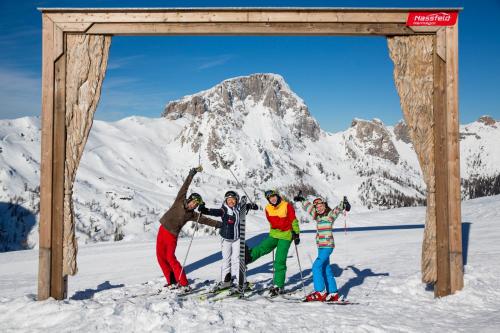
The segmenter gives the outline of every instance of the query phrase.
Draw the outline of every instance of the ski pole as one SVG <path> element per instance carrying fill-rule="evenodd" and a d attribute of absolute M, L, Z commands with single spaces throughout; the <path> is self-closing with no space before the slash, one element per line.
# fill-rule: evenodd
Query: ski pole
<path fill-rule="evenodd" d="M 200 145 L 198 149 L 199 151 L 198 158 L 199 162 L 198 165 L 201 166 L 201 143 L 200 141 Z M 198 136 L 200 139 L 203 135 L 203 133 L 199 132 L 198 135 Z M 201 142 L 201 139 L 200 140 Z"/>
<path fill-rule="evenodd" d="M 294 242 L 296 254 L 297 259 L 299 267 L 300 274 L 302 286 L 303 294 L 304 292 L 304 297 L 306 297 L 305 285 L 304 284 L 303 275 L 300 260 L 298 250 L 297 244 Z"/>
<path fill-rule="evenodd" d="M 254 201 L 252 201 L 250 196 L 247 193 L 245 189 L 239 181 L 233 172 L 229 167 L 228 169 L 232 175 L 235 179 L 239 186 L 243 191 L 252 204 L 256 205 L 255 204 Z"/>
<path fill-rule="evenodd" d="M 275 251 L 273 248 L 272 255 L 272 266 L 273 280 L 274 282 L 275 273 L 274 269 L 275 255 Z"/>
<path fill-rule="evenodd" d="M 200 218 L 202 214 L 200 212 L 199 215 L 196 221 L 195 228 L 195 229 L 191 237 L 186 254 L 184 259 L 183 262 L 179 276 L 177 281 L 178 281 L 179 284 L 182 275 L 184 271 L 184 267 L 190 250 L 194 237 L 195 234 L 198 228 L 198 223 Z"/>
<path fill-rule="evenodd" d="M 346 211 L 344 211 L 344 227 L 345 235 L 347 235 L 347 226 L 346 228 L 347 222 L 347 215 L 348 215 Z"/>

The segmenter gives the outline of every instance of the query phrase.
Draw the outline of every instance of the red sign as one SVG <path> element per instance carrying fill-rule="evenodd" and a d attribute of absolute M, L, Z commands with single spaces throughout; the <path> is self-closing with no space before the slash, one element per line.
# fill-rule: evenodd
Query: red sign
<path fill-rule="evenodd" d="M 407 19 L 406 25 L 409 26 L 451 26 L 455 24 L 457 20 L 458 12 L 410 12 Z"/>

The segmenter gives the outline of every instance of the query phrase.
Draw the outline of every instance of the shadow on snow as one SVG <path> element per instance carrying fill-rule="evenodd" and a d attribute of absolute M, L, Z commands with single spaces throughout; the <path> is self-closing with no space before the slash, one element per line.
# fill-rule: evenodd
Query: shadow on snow
<path fill-rule="evenodd" d="M 103 283 L 99 284 L 96 289 L 86 289 L 82 291 L 78 291 L 69 299 L 76 300 L 83 300 L 92 298 L 95 294 L 102 291 L 116 288 L 120 288 L 126 286 L 123 284 L 112 285 L 108 280 Z"/>
<path fill-rule="evenodd" d="M 36 224 L 36 218 L 33 212 L 18 204 L 9 202 L 0 202 L 0 252 L 12 251 L 29 249 L 30 248 L 27 241 L 28 236 Z"/>

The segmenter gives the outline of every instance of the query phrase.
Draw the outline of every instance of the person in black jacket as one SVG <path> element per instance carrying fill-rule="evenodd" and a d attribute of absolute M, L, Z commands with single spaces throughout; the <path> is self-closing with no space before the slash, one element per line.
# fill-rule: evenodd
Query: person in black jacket
<path fill-rule="evenodd" d="M 240 244 L 239 240 L 240 234 L 239 230 L 240 224 L 240 211 L 241 207 L 239 201 L 239 195 L 234 191 L 226 191 L 224 198 L 224 202 L 221 208 L 213 209 L 206 208 L 204 205 L 200 205 L 199 210 L 202 214 L 221 217 L 222 223 L 220 230 L 222 254 L 222 271 L 223 281 L 220 282 L 217 287 L 219 289 L 225 289 L 231 287 L 233 282 L 239 275 L 239 254 Z M 251 203 L 247 203 L 247 211 L 251 209 L 256 210 L 258 209 L 258 205 Z"/>

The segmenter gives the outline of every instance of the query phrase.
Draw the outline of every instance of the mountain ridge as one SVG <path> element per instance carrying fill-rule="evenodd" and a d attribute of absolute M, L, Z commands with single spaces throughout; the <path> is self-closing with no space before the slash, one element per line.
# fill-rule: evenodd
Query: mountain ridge
<path fill-rule="evenodd" d="M 195 178 L 190 190 L 201 192 L 210 206 L 221 205 L 221 195 L 228 189 L 234 189 L 243 194 L 232 174 L 242 183 L 249 195 L 261 205 L 266 204 L 262 193 L 265 189 L 276 188 L 289 198 L 301 190 L 310 195 L 323 196 L 332 206 L 346 194 L 357 210 L 382 209 L 425 204 L 425 185 L 404 121 L 389 127 L 378 119 L 368 120 L 356 118 L 345 131 L 330 133 L 321 129 L 303 101 L 290 88 L 281 76 L 273 74 L 258 74 L 251 79 L 244 77 L 226 80 L 210 89 L 167 103 L 162 118 L 129 117 L 115 122 L 95 121 L 77 173 L 74 195 L 77 236 L 84 242 L 154 238 L 159 217 L 169 206 L 189 169 L 201 162 L 206 170 Z M 40 123 L 38 118 L 25 117 L 14 120 L 0 120 L 0 203 L 6 203 L 0 213 L 0 251 L 31 248 L 38 244 L 36 228 L 39 210 Z M 475 122 L 460 126 L 461 150 L 462 194 L 463 199 L 500 193 L 500 152 L 496 144 L 500 139 L 499 123 L 489 116 L 482 116 Z M 273 95 L 284 99 L 278 103 L 264 102 Z M 208 229 L 201 229 L 201 233 L 214 233 Z M 184 234 L 192 233 L 192 229 L 186 227 Z"/>

